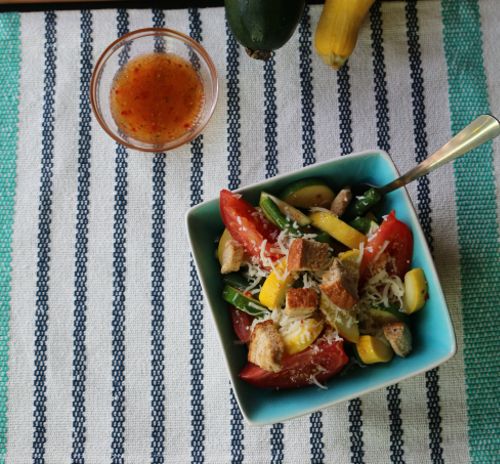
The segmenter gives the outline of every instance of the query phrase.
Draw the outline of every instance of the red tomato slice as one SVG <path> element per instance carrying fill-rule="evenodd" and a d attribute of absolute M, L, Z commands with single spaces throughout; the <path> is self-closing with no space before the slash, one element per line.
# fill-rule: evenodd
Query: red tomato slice
<path fill-rule="evenodd" d="M 313 345 L 301 352 L 287 357 L 283 359 L 283 369 L 279 372 L 275 373 L 266 371 L 251 363 L 247 364 L 240 373 L 239 377 L 245 381 L 258 387 L 267 388 L 276 388 L 283 389 L 296 388 L 314 384 L 311 379 L 313 375 L 318 382 L 323 382 L 335 375 L 348 363 L 348 357 L 343 350 L 343 341 L 329 341 L 325 338 L 321 338 Z"/>
<path fill-rule="evenodd" d="M 250 328 L 253 321 L 254 317 L 230 305 L 230 310 L 233 328 L 239 340 L 245 343 L 249 342 L 251 334 Z"/>
<path fill-rule="evenodd" d="M 412 233 L 408 226 L 396 218 L 394 211 L 392 211 L 384 220 L 373 236 L 365 242 L 363 257 L 360 267 L 360 271 L 362 278 L 368 278 L 372 272 L 380 266 L 385 266 L 388 273 L 397 275 L 402 278 L 409 269 L 412 257 L 413 249 L 413 240 Z"/>
<path fill-rule="evenodd" d="M 277 227 L 266 219 L 259 211 L 246 201 L 239 195 L 224 189 L 220 193 L 220 210 L 223 222 L 233 238 L 242 245 L 248 255 L 259 258 L 263 241 L 268 240 L 265 247 L 266 253 L 273 261 L 279 259 L 280 254 L 273 250 L 273 245 L 280 231 Z"/>

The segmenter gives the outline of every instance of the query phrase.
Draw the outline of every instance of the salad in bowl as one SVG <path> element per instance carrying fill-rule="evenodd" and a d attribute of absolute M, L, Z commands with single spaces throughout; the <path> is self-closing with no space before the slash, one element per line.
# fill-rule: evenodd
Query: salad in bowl
<path fill-rule="evenodd" d="M 398 219 L 395 211 L 379 217 L 373 207 L 380 199 L 370 190 L 362 196 L 355 196 L 348 185 L 335 192 L 323 179 L 307 178 L 291 183 L 275 196 L 265 191 L 260 192 L 259 204 L 251 204 L 240 194 L 222 190 L 219 198 L 220 214 L 225 227 L 218 241 L 216 252 L 224 285 L 222 295 L 228 306 L 235 336 L 239 342 L 247 346 L 247 362 L 239 374 L 240 379 L 259 388 L 286 389 L 315 385 L 325 389 L 324 382 L 349 367 L 391 362 L 394 356 L 403 357 L 412 356 L 412 314 L 422 309 L 428 297 L 426 278 L 421 268 L 410 268 L 413 251 L 413 236 L 409 227 Z"/>

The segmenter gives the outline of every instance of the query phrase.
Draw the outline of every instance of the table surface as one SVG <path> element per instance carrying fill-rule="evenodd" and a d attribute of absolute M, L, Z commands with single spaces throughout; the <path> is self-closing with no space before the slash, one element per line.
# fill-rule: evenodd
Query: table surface
<path fill-rule="evenodd" d="M 249 60 L 227 29 L 222 8 L 153 10 L 117 9 L 0 13 L 0 193 L 0 462 L 102 463 L 187 462 L 438 463 L 499 462 L 499 348 L 496 324 L 500 296 L 499 221 L 500 143 L 495 141 L 407 187 L 434 255 L 456 333 L 459 351 L 443 366 L 394 386 L 307 416 L 270 427 L 252 427 L 244 422 L 232 394 L 208 307 L 204 302 L 184 232 L 184 213 L 191 205 L 216 196 L 220 188 L 240 186 L 318 162 L 365 149 L 388 150 L 401 172 L 415 165 L 478 115 L 500 109 L 499 11 L 494 0 L 434 1 L 375 4 L 348 65 L 338 73 L 324 66 L 311 45 L 321 8 L 310 6 L 291 40 L 266 63 Z M 197 141 L 166 154 L 145 155 L 116 145 L 100 128 L 91 113 L 88 95 L 92 67 L 103 48 L 126 31 L 152 25 L 173 27 L 201 41 L 213 58 L 219 73 L 220 97 L 213 119 Z"/>

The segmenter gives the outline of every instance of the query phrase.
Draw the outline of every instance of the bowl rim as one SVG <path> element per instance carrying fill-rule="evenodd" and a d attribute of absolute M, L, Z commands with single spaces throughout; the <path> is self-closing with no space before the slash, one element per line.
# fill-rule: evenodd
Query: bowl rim
<path fill-rule="evenodd" d="M 129 32 L 118 38 L 108 45 L 99 56 L 92 70 L 89 92 L 92 111 L 101 128 L 113 139 L 118 143 L 128 148 L 143 152 L 153 153 L 169 151 L 179 147 L 195 139 L 205 128 L 213 115 L 217 104 L 219 92 L 218 72 L 212 59 L 204 47 L 200 43 L 189 36 L 173 29 L 149 27 L 134 30 Z M 210 104 L 205 121 L 197 125 L 192 132 L 187 132 L 179 138 L 160 147 L 140 147 L 121 138 L 110 128 L 102 116 L 99 107 L 96 94 L 99 81 L 98 77 L 101 72 L 103 67 L 106 62 L 118 48 L 114 50 L 116 46 L 132 38 L 137 39 L 151 36 L 167 36 L 181 41 L 193 48 L 202 57 L 208 68 L 211 79 L 213 98 Z"/>
<path fill-rule="evenodd" d="M 198 264 L 190 231 L 190 219 L 192 215 L 209 204 L 218 201 L 218 197 L 208 199 L 188 209 L 185 214 L 185 227 L 194 262 L 206 302 L 210 310 L 212 322 L 214 324 L 218 342 L 221 348 L 225 364 L 238 405 L 245 420 L 252 426 L 262 426 L 289 420 L 309 414 L 318 410 L 328 408 L 334 405 L 362 396 L 421 374 L 438 366 L 452 358 L 457 352 L 456 334 L 445 297 L 434 262 L 413 204 L 406 188 L 403 187 L 406 202 L 409 206 L 409 212 L 412 222 L 417 225 L 413 232 L 423 244 L 424 258 L 438 278 L 438 286 L 436 290 L 445 303 L 444 314 L 447 326 L 451 328 L 451 345 L 446 354 L 435 361 L 407 374 L 400 375 L 388 381 L 380 383 L 375 386 L 362 389 L 334 400 L 326 401 L 323 405 L 307 407 L 294 414 L 283 414 L 264 420 L 254 418 L 241 398 L 238 385 L 235 377 L 231 372 L 228 357 L 225 350 L 223 341 L 213 315 L 214 310 L 209 300 L 208 284 Z M 241 193 L 275 181 L 284 179 L 288 176 L 303 172 L 307 175 L 307 172 L 323 165 L 329 165 L 345 159 L 361 158 L 369 155 L 385 159 L 396 176 L 400 175 L 398 170 L 389 154 L 383 150 L 375 149 L 357 152 L 350 154 L 346 157 L 339 157 L 310 165 L 238 188 L 233 192 Z"/>

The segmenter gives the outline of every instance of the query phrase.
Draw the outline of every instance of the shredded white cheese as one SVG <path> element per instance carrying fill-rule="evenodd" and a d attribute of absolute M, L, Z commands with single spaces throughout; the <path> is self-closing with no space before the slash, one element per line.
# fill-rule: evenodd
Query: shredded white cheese
<path fill-rule="evenodd" d="M 247 268 L 244 274 L 247 279 L 256 280 L 257 282 L 261 279 L 266 278 L 269 273 L 260 267 L 257 259 L 253 258 L 252 257 L 251 261 L 245 263 Z"/>
<path fill-rule="evenodd" d="M 361 308 L 367 308 L 375 306 L 381 306 L 388 307 L 392 304 L 402 308 L 404 291 L 404 285 L 401 279 L 396 275 L 389 275 L 385 269 L 381 269 L 367 281 L 362 290 L 360 301 L 357 305 Z"/>
<path fill-rule="evenodd" d="M 311 375 L 309 378 L 309 383 L 314 384 L 321 389 L 326 390 L 329 388 L 326 385 L 322 384 L 317 380 L 316 375 Z"/>
<path fill-rule="evenodd" d="M 311 233 L 309 234 L 302 234 L 301 238 L 305 239 L 309 239 L 311 240 L 315 239 L 318 235 L 318 234 Z"/>

